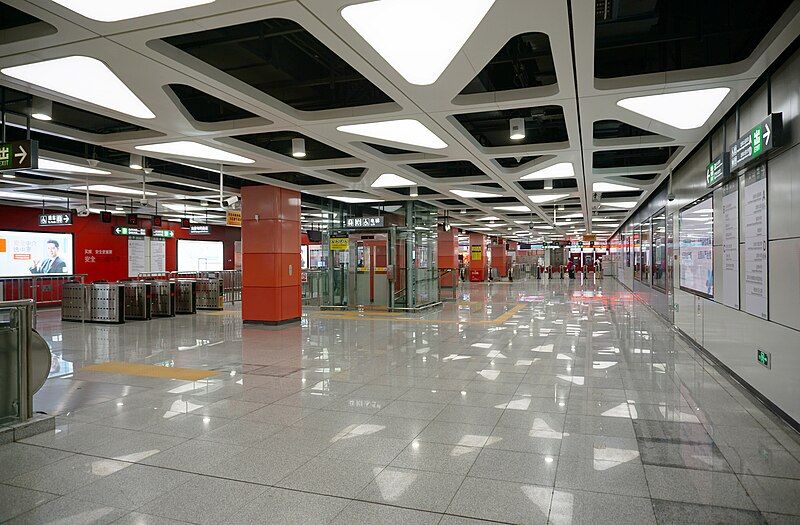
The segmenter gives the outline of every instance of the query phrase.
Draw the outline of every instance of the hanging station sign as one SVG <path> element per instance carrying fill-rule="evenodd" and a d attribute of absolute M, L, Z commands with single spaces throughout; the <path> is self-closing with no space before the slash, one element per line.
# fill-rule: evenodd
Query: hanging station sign
<path fill-rule="evenodd" d="M 0 170 L 7 171 L 11 171 L 38 168 L 38 141 L 32 140 L 22 140 L 24 141 L 4 142 L 0 143 Z"/>
<path fill-rule="evenodd" d="M 190 235 L 209 235 L 211 232 L 211 227 L 208 225 L 191 225 L 189 229 Z"/>
<path fill-rule="evenodd" d="M 347 217 L 345 224 L 347 228 L 380 228 L 384 227 L 384 216 L 374 216 L 370 217 Z"/>
<path fill-rule="evenodd" d="M 729 153 L 726 152 L 715 158 L 707 167 L 706 172 L 706 180 L 708 188 L 712 187 L 723 181 L 729 179 L 731 174 L 730 157 Z"/>
<path fill-rule="evenodd" d="M 56 226 L 73 225 L 72 214 L 68 212 L 60 212 L 58 213 L 51 213 L 39 214 L 38 221 L 39 226 Z"/>
<path fill-rule="evenodd" d="M 760 159 L 764 154 L 781 145 L 782 135 L 782 113 L 774 113 L 754 127 L 746 134 L 735 142 L 730 150 L 730 170 L 734 171 L 744 168 Z"/>
<path fill-rule="evenodd" d="M 226 225 L 236 227 L 242 227 L 242 212 L 239 210 L 226 210 Z"/>
<path fill-rule="evenodd" d="M 123 226 L 115 226 L 112 231 L 114 235 L 127 236 L 147 236 L 147 228 L 142 228 Z"/>

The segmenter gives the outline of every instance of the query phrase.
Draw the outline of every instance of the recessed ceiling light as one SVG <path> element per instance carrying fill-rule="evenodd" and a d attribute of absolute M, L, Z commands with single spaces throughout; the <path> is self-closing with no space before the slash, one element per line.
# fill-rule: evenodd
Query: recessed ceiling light
<path fill-rule="evenodd" d="M 486 217 L 476 219 L 479 221 L 496 221 L 501 220 L 497 217 L 493 216 L 488 216 Z"/>
<path fill-rule="evenodd" d="M 615 208 L 626 209 L 631 209 L 637 205 L 637 201 L 620 201 L 618 202 L 605 202 L 601 203 L 602 206 Z"/>
<path fill-rule="evenodd" d="M 31 117 L 41 121 L 52 121 L 52 108 L 53 104 L 51 100 L 36 96 L 32 97 Z"/>
<path fill-rule="evenodd" d="M 143 190 L 107 185 L 89 185 L 88 188 L 91 191 L 95 191 L 105 193 L 112 193 L 132 195 L 141 195 Z M 76 191 L 86 191 L 87 186 L 78 186 L 72 187 L 69 189 Z M 147 192 L 144 194 L 154 196 L 158 194 L 154 192 Z"/>
<path fill-rule="evenodd" d="M 241 163 L 250 164 L 256 162 L 252 159 L 227 152 L 216 148 L 192 141 L 178 141 L 172 142 L 135 146 L 137 150 L 202 159 L 222 162 Z"/>
<path fill-rule="evenodd" d="M 77 173 L 101 175 L 110 175 L 111 171 L 102 170 L 76 165 L 61 162 L 47 159 L 39 158 L 37 171 L 38 170 L 71 173 Z"/>
<path fill-rule="evenodd" d="M 356 204 L 360 203 L 364 203 L 383 202 L 383 200 L 379 199 L 363 198 L 359 197 L 339 196 L 329 196 L 328 198 L 338 201 L 346 203 Z"/>
<path fill-rule="evenodd" d="M 703 126 L 731 90 L 727 87 L 706 89 L 629 98 L 618 101 L 617 105 L 644 116 L 679 129 L 693 129 Z"/>
<path fill-rule="evenodd" d="M 191 7 L 212 3 L 215 0 L 147 0 L 125 1 L 93 0 L 52 0 L 56 3 L 87 18 L 103 22 L 114 22 Z"/>
<path fill-rule="evenodd" d="M 531 180 L 552 179 L 571 178 L 575 176 L 573 164 L 571 163 L 558 163 L 521 177 L 521 180 Z"/>
<path fill-rule="evenodd" d="M 528 207 L 523 205 L 517 206 L 503 206 L 495 207 L 492 209 L 501 211 L 522 212 L 529 212 L 532 210 Z"/>
<path fill-rule="evenodd" d="M 93 104 L 142 119 L 151 119 L 156 117 L 135 94 L 102 62 L 94 58 L 83 56 L 71 56 L 4 68 L 0 72 L 10 77 Z M 107 2 L 115 6 L 123 2 Z"/>
<path fill-rule="evenodd" d="M 608 192 L 631 191 L 636 191 L 641 189 L 639 188 L 618 184 L 603 182 L 597 182 L 593 184 L 593 192 Z"/>
<path fill-rule="evenodd" d="M 416 183 L 410 180 L 395 174 L 386 173 L 379 176 L 371 186 L 378 188 L 403 187 L 416 185 Z"/>
<path fill-rule="evenodd" d="M 307 154 L 306 149 L 305 140 L 302 138 L 292 138 L 292 156 L 296 158 L 305 158 Z"/>
<path fill-rule="evenodd" d="M 410 119 L 396 120 L 359 124 L 338 126 L 336 130 L 346 133 L 431 149 L 443 149 L 449 146 L 418 120 Z"/>
<path fill-rule="evenodd" d="M 526 135 L 525 124 L 525 118 L 513 118 L 509 120 L 510 124 L 510 140 L 520 140 L 524 139 Z"/>
<path fill-rule="evenodd" d="M 193 205 L 189 204 L 185 205 L 181 203 L 165 203 L 161 205 L 167 209 L 174 211 L 180 212 L 189 211 L 204 211 L 206 208 L 201 205 L 202 206 Z M 206 202 L 206 207 L 209 205 Z"/>
<path fill-rule="evenodd" d="M 455 189 L 450 191 L 456 195 L 465 198 L 482 198 L 497 197 L 501 195 L 491 193 L 483 192 L 468 190 L 463 190 Z"/>
<path fill-rule="evenodd" d="M 537 225 L 533 226 L 534 229 L 545 230 L 553 230 L 554 228 L 553 226 L 547 225 Z"/>
<path fill-rule="evenodd" d="M 495 0 L 379 0 L 348 6 L 341 10 L 342 17 L 409 83 L 417 85 L 429 85 L 434 83 L 449 65 L 492 6 Z"/>
<path fill-rule="evenodd" d="M 565 198 L 569 196 L 569 194 L 552 194 L 548 195 L 532 195 L 528 197 L 534 203 L 538 204 L 555 201 L 561 199 Z"/>

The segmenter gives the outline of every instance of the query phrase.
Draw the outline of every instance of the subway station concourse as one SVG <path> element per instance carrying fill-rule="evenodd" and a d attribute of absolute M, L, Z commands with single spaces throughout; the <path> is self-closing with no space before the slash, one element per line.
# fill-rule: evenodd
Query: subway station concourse
<path fill-rule="evenodd" d="M 62 0 L 0 0 L 0 524 L 187 524 L 642 524 L 800 524 L 800 0 Z"/>

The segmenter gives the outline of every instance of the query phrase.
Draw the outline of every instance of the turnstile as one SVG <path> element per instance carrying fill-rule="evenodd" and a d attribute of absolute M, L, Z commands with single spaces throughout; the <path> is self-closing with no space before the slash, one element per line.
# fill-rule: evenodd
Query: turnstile
<path fill-rule="evenodd" d="M 192 280 L 179 279 L 175 281 L 175 314 L 192 314 L 196 313 L 196 282 Z"/>
<path fill-rule="evenodd" d="M 151 288 L 150 293 L 150 307 L 152 317 L 171 317 L 175 315 L 176 305 L 176 292 L 175 294 L 176 284 L 174 281 L 151 281 L 149 284 Z"/>
<path fill-rule="evenodd" d="M 133 281 L 124 283 L 125 309 L 124 315 L 125 319 L 147 320 L 151 319 L 151 286 L 149 282 Z"/>
<path fill-rule="evenodd" d="M 63 287 L 62 302 L 62 321 L 80 321 L 106 323 L 124 323 L 125 317 L 125 283 L 94 283 L 90 284 L 70 283 L 65 283 Z"/>
<path fill-rule="evenodd" d="M 197 309 L 214 310 L 224 310 L 224 293 L 223 280 L 220 278 L 215 279 L 207 278 L 196 280 Z"/>

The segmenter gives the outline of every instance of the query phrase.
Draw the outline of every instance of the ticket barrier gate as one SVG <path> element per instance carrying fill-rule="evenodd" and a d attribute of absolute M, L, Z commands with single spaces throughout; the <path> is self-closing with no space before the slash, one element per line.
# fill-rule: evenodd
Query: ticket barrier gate
<path fill-rule="evenodd" d="M 117 324 L 125 322 L 125 283 L 98 283 L 89 284 L 73 283 L 65 283 L 63 287 L 62 302 L 62 321 L 80 321 Z"/>
<path fill-rule="evenodd" d="M 219 278 L 215 279 L 209 278 L 197 279 L 196 283 L 197 301 L 196 308 L 206 310 L 224 310 L 224 292 L 223 279 Z"/>
<path fill-rule="evenodd" d="M 35 331 L 35 302 L 31 299 L 0 302 L 0 429 L 5 425 L 17 425 L 33 417 L 32 397 L 45 382 L 49 374 L 52 356 L 48 343 Z"/>
<path fill-rule="evenodd" d="M 196 296 L 196 281 L 190 280 L 179 279 L 175 281 L 175 314 L 195 314 L 197 309 Z"/>
<path fill-rule="evenodd" d="M 151 286 L 150 295 L 150 311 L 152 317 L 171 317 L 175 316 L 176 304 L 176 283 L 173 281 L 152 281 L 147 283 Z"/>
<path fill-rule="evenodd" d="M 124 282 L 125 308 L 125 319 L 143 320 L 147 320 L 151 319 L 151 285 L 146 282 L 133 281 L 135 282 Z"/>

